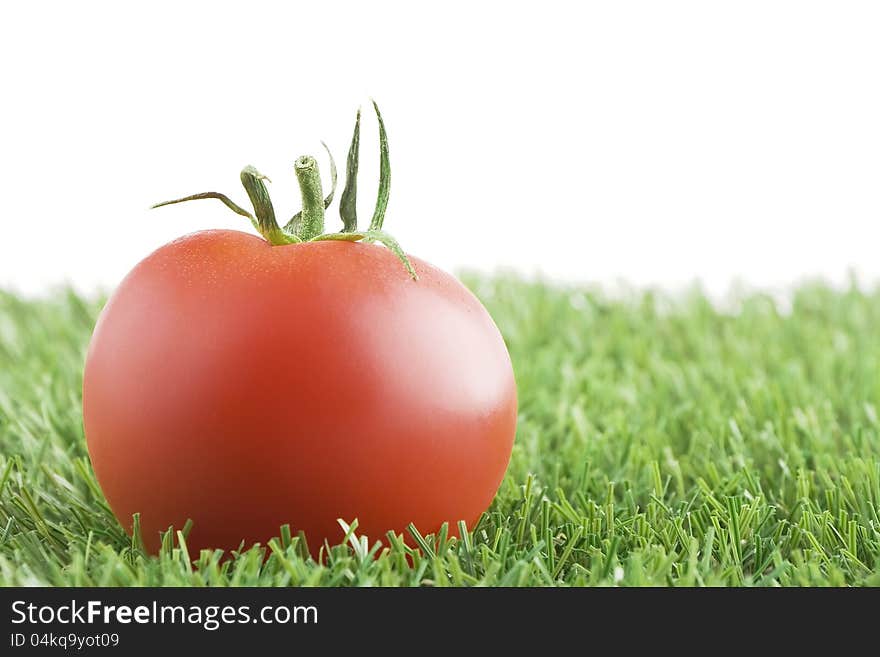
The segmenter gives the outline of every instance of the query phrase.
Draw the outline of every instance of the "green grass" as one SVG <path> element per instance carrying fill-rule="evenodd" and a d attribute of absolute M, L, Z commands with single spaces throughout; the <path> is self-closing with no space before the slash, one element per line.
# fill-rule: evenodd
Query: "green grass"
<path fill-rule="evenodd" d="M 556 287 L 503 278 L 467 280 L 492 313 L 507 340 L 516 370 L 520 399 L 518 434 L 509 471 L 489 512 L 463 541 L 419 537 L 421 553 L 412 552 L 399 541 L 373 559 L 361 545 L 333 547 L 322 565 L 306 557 L 298 539 L 284 532 L 266 548 L 254 548 L 225 561 L 216 554 L 191 555 L 171 540 L 158 558 L 142 555 L 109 512 L 90 469 L 81 426 L 80 387 L 84 351 L 100 304 L 63 291 L 45 300 L 28 301 L 0 292 L 0 584 L 100 585 L 880 585 L 880 291 L 834 291 L 819 284 L 801 287 L 784 310 L 768 296 L 753 294 L 737 300 L 733 309 L 722 313 L 696 292 L 675 300 L 646 291 L 615 300 L 586 289 Z"/>

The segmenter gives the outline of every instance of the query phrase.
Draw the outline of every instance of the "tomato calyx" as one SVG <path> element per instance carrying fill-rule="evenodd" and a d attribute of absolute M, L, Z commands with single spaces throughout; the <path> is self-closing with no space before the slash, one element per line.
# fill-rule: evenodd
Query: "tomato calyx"
<path fill-rule="evenodd" d="M 270 196 L 265 182 L 272 182 L 251 165 L 247 166 L 240 172 L 240 179 L 254 210 L 253 214 L 238 205 L 225 195 L 217 192 L 205 192 L 155 204 L 153 208 L 194 200 L 217 199 L 234 212 L 249 219 L 256 230 L 273 246 L 318 241 L 357 241 L 381 243 L 398 257 L 413 280 L 418 280 L 418 276 L 396 239 L 382 229 L 390 192 L 390 161 L 387 135 L 383 119 L 376 103 L 372 101 L 379 126 L 380 158 L 380 172 L 376 204 L 368 230 L 358 230 L 356 206 L 361 114 L 359 109 L 346 163 L 346 183 L 340 199 L 339 212 L 344 226 L 340 232 L 324 233 L 325 210 L 332 204 L 337 186 L 337 170 L 333 156 L 326 144 L 321 142 L 329 157 L 331 172 L 331 191 L 324 197 L 317 162 L 313 156 L 301 156 L 293 163 L 302 198 L 302 208 L 282 227 L 278 223 Z"/>

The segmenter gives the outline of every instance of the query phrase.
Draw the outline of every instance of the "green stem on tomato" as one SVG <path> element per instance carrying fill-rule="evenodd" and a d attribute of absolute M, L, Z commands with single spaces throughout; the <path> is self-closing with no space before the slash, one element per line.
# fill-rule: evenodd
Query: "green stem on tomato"
<path fill-rule="evenodd" d="M 382 229 L 384 218 L 388 203 L 390 192 L 390 184 L 391 180 L 389 151 L 387 135 L 382 117 L 377 104 L 374 100 L 371 100 L 378 120 L 379 128 L 380 156 L 380 167 L 379 184 L 376 203 L 374 213 L 369 228 L 372 231 L 378 231 Z"/>
<path fill-rule="evenodd" d="M 324 223 L 324 203 L 320 177 L 316 161 L 312 156 L 302 156 L 296 160 L 294 168 L 300 187 L 302 198 L 302 216 L 297 234 L 300 239 L 307 241 L 323 233 Z"/>
<path fill-rule="evenodd" d="M 387 248 L 399 259 L 410 276 L 414 281 L 418 281 L 419 277 L 409 259 L 397 241 L 389 234 L 380 230 L 369 230 L 365 231 L 359 231 L 323 234 L 310 239 L 310 241 L 348 241 L 352 242 L 363 241 L 366 243 L 374 242 L 378 242 L 382 244 Z"/>
<path fill-rule="evenodd" d="M 335 161 L 329 148 L 326 143 L 322 141 L 321 143 L 328 155 L 331 171 L 331 190 L 324 199 L 323 204 L 325 210 L 329 207 L 333 200 L 337 188 L 338 176 Z M 283 228 L 285 233 L 296 236 L 300 234 L 300 228 L 302 221 L 302 209 L 295 214 Z"/>
<path fill-rule="evenodd" d="M 247 166 L 241 171 L 240 179 L 254 208 L 257 222 L 257 227 L 262 236 L 271 244 L 275 245 L 286 244 L 291 242 L 281 229 L 276 220 L 274 208 L 263 180 L 269 180 L 252 166 Z"/>
<path fill-rule="evenodd" d="M 332 189 L 326 198 L 322 198 L 322 187 L 316 159 L 310 156 L 303 156 L 297 159 L 294 166 L 301 192 L 303 209 L 294 215 L 283 228 L 279 226 L 268 191 L 263 181 L 268 179 L 250 165 L 241 171 L 241 181 L 254 208 L 253 215 L 236 204 L 223 194 L 207 192 L 157 204 L 153 208 L 186 201 L 210 198 L 220 200 L 235 213 L 249 218 L 261 235 L 272 245 L 281 245 L 311 241 L 350 241 L 379 242 L 391 251 L 401 262 L 413 280 L 418 280 L 418 274 L 397 240 L 382 229 L 390 192 L 390 162 L 387 136 L 383 119 L 376 103 L 372 102 L 379 123 L 380 169 L 378 192 L 374 213 L 368 229 L 362 232 L 357 229 L 356 205 L 361 113 L 359 109 L 347 161 L 347 181 L 340 200 L 340 215 L 344 223 L 342 232 L 324 234 L 325 209 L 332 203 L 337 183 L 336 166 L 328 147 L 322 142 L 330 159 Z"/>
<path fill-rule="evenodd" d="M 343 233 L 350 233 L 357 230 L 357 211 L 356 207 L 357 191 L 357 176 L 359 161 L 360 121 L 362 112 L 358 108 L 355 126 L 347 158 L 346 171 L 346 183 L 340 198 L 339 213 L 343 223 Z"/>
<path fill-rule="evenodd" d="M 230 199 L 226 195 L 215 192 L 205 192 L 203 193 L 195 194 L 185 197 L 157 203 L 149 207 L 153 209 L 165 206 L 194 200 L 209 199 L 216 199 L 222 202 L 235 213 L 250 219 L 254 226 L 257 227 L 256 220 L 253 215 L 236 204 Z"/>

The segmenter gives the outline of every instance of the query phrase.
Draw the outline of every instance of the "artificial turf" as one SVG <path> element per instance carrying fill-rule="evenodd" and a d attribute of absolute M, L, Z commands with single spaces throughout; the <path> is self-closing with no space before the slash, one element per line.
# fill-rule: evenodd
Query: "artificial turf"
<path fill-rule="evenodd" d="M 321 564 L 306 556 L 299 539 L 285 528 L 268 546 L 252 548 L 225 560 L 217 553 L 190 554 L 172 534 L 159 557 L 145 556 L 109 512 L 90 468 L 81 422 L 81 374 L 85 349 L 101 302 L 63 291 L 33 301 L 0 291 L 0 585 L 643 585 L 880 585 L 880 290 L 805 285 L 780 299 L 757 293 L 733 295 L 719 307 L 697 291 L 671 298 L 655 292 L 626 292 L 610 296 L 588 288 L 556 286 L 501 276 L 465 280 L 491 311 L 508 344 L 516 372 L 520 404 L 517 436 L 509 471 L 490 510 L 462 540 L 416 536 L 417 552 L 397 540 L 375 553 L 357 538 L 327 551 Z"/>

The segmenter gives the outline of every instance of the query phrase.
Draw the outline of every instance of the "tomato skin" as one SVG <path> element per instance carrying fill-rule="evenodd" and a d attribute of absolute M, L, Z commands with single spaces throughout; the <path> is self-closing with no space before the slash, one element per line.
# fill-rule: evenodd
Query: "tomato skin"
<path fill-rule="evenodd" d="M 402 534 L 410 521 L 425 533 L 464 519 L 471 527 L 494 497 L 509 461 L 516 425 L 516 392 L 511 362 L 500 333 L 479 301 L 453 277 L 414 257 L 409 257 L 420 277 L 414 282 L 391 251 L 376 245 L 334 241 L 272 246 L 259 237 L 236 231 L 212 230 L 185 236 L 157 250 L 136 266 L 111 297 L 98 320 L 87 354 L 83 387 L 84 426 L 94 471 L 112 509 L 125 528 L 138 511 L 146 548 L 156 553 L 162 530 L 194 520 L 187 543 L 193 557 L 203 548 L 232 550 L 274 537 L 283 523 L 305 532 L 313 553 L 327 539 L 332 545 L 344 537 L 336 518 L 359 521 L 358 533 L 380 541 L 389 529 Z"/>

